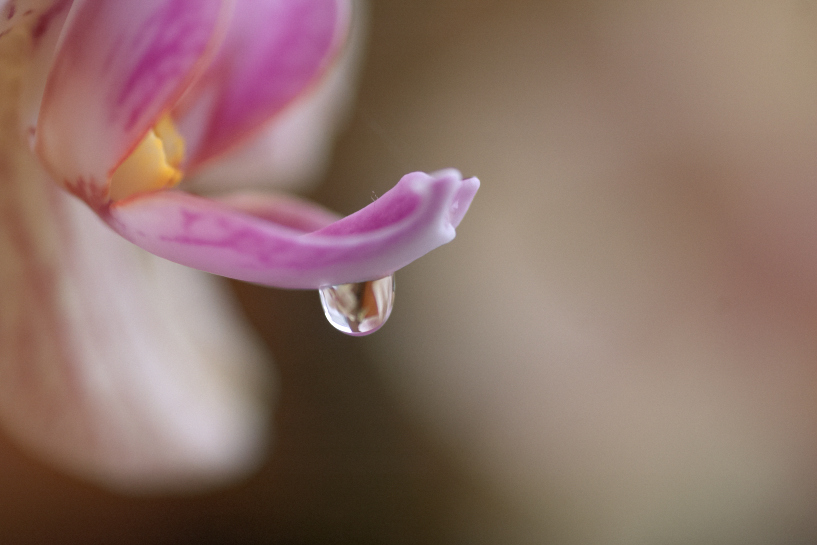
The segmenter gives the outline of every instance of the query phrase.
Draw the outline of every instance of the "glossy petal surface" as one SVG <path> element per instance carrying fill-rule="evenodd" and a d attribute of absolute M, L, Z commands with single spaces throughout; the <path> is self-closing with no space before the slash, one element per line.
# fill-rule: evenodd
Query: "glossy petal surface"
<path fill-rule="evenodd" d="M 73 5 L 46 87 L 37 128 L 37 151 L 53 177 L 96 208 L 107 200 L 108 175 L 139 141 L 162 112 L 175 102 L 207 60 L 207 52 L 218 43 L 219 25 L 228 23 L 230 3 L 220 0 L 141 0 L 137 3 L 112 0 L 86 0 Z"/>
<path fill-rule="evenodd" d="M 268 216 L 264 219 L 242 210 L 178 191 L 163 191 L 114 203 L 104 215 L 109 224 L 124 237 L 152 253 L 176 262 L 213 273 L 252 282 L 286 288 L 312 288 L 367 280 L 384 277 L 454 238 L 456 227 L 464 215 L 480 183 L 474 178 L 463 180 L 456 170 L 446 170 L 432 175 L 414 173 L 407 175 L 391 190 L 362 210 L 310 233 L 288 221 L 286 225 Z M 308 215 L 293 209 L 295 218 Z M 311 227 L 320 227 L 320 221 L 305 224 Z"/>
<path fill-rule="evenodd" d="M 194 168 L 197 164 L 222 152 L 251 135 L 277 113 L 299 96 L 324 72 L 334 58 L 347 32 L 350 15 L 350 6 L 348 0 L 237 0 L 235 12 L 223 44 L 202 78 L 196 82 L 173 113 L 188 144 L 189 157 L 188 168 Z"/>

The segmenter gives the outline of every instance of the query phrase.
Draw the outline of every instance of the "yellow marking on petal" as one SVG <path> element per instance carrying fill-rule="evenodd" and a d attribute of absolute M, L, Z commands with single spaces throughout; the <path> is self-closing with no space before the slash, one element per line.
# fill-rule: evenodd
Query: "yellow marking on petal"
<path fill-rule="evenodd" d="M 111 178 L 110 195 L 113 200 L 120 200 L 138 193 L 173 187 L 181 181 L 183 175 L 180 166 L 184 156 L 184 140 L 178 132 L 169 116 L 165 115 L 157 123 L 145 136 L 135 149 L 116 170 Z"/>

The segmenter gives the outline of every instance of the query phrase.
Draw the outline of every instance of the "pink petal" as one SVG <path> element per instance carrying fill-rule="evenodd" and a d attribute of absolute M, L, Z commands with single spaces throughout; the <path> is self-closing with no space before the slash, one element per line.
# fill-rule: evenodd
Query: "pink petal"
<path fill-rule="evenodd" d="M 312 288 L 379 278 L 390 274 L 455 237 L 455 228 L 466 212 L 479 186 L 475 177 L 463 181 L 458 171 L 449 170 L 430 175 L 418 172 L 407 175 L 392 189 L 370 205 L 354 214 L 313 231 L 307 230 L 326 224 L 329 218 L 320 219 L 318 213 L 292 208 L 293 215 L 305 218 L 304 225 L 296 226 L 290 221 L 280 222 L 281 206 L 259 204 L 269 213 L 258 214 L 247 205 L 237 208 L 178 191 L 165 191 L 142 195 L 112 204 L 102 215 L 111 226 L 125 238 L 156 255 L 189 266 L 221 275 L 252 282 L 286 288 Z"/>
<path fill-rule="evenodd" d="M 36 149 L 53 177 L 97 208 L 107 200 L 107 186 L 110 173 L 138 142 L 162 112 L 175 102 L 196 75 L 203 70 L 207 52 L 217 44 L 219 26 L 227 23 L 230 3 L 222 0 L 144 0 L 124 2 L 120 0 L 86 0 L 73 5 L 46 88 L 37 128 Z"/>
<path fill-rule="evenodd" d="M 329 162 L 332 146 L 337 132 L 343 126 L 350 112 L 356 88 L 356 82 L 361 63 L 365 36 L 362 14 L 356 12 L 342 52 L 332 66 L 310 91 L 287 107 L 251 136 L 226 152 L 207 161 L 205 168 L 198 169 L 193 177 L 186 178 L 182 187 L 196 193 L 228 192 L 231 188 L 274 187 L 276 191 L 303 189 L 323 178 Z"/>
<path fill-rule="evenodd" d="M 346 35 L 350 14 L 349 0 L 237 0 L 236 8 L 226 37 L 214 61 L 174 111 L 174 115 L 187 142 L 189 155 L 188 168 L 192 168 L 245 139 L 312 85 L 331 63 Z"/>

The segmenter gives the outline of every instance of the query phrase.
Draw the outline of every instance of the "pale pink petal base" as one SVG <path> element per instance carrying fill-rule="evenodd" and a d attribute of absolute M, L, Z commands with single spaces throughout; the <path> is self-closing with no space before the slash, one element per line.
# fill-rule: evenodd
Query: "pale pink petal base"
<path fill-rule="evenodd" d="M 21 146 L 10 145 L 0 134 L 0 181 L 0 319 L 0 425 L 29 451 L 62 469 L 105 486 L 131 492 L 202 489 L 242 477 L 257 466 L 267 446 L 270 383 L 264 354 L 217 278 L 152 256 L 117 236 L 85 205 L 62 191 L 37 170 Z"/>
<path fill-rule="evenodd" d="M 276 287 L 314 289 L 329 285 L 370 280 L 387 276 L 437 247 L 452 240 L 457 226 L 467 210 L 479 186 L 477 178 L 464 180 L 456 170 L 450 169 L 430 175 L 418 172 L 407 175 L 391 190 L 365 208 L 345 218 L 324 226 L 316 218 L 319 214 L 305 205 L 289 208 L 272 203 L 266 205 L 262 196 L 238 208 L 178 191 L 164 191 L 142 195 L 113 204 L 101 213 L 110 226 L 127 239 L 154 254 L 184 265 L 233 278 Z M 280 212 L 258 213 L 259 209 L 276 210 Z M 289 214 L 289 221 L 280 220 L 281 214 Z M 303 220 L 300 225 L 293 223 L 293 218 Z"/>

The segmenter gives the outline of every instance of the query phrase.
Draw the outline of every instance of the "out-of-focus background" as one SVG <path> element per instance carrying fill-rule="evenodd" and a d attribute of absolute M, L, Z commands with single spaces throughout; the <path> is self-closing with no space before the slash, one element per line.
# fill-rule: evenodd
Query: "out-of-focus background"
<path fill-rule="evenodd" d="M 271 455 L 257 474 L 229 489 L 192 497 L 121 497 L 64 477 L 32 461 L 5 440 L 0 443 L 0 540 L 4 543 L 628 543 L 806 544 L 817 541 L 817 57 L 817 4 L 809 1 L 705 1 L 379 0 L 370 6 L 369 43 L 358 98 L 324 183 L 309 196 L 342 212 L 352 212 L 388 189 L 407 171 L 456 167 L 484 184 L 454 242 L 400 271 L 395 312 L 383 331 L 367 339 L 346 338 L 325 325 L 316 293 L 281 291 L 235 283 L 235 292 L 275 355 L 280 388 Z"/>

